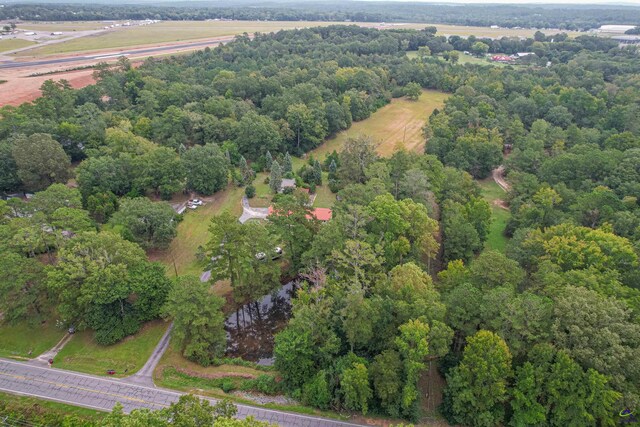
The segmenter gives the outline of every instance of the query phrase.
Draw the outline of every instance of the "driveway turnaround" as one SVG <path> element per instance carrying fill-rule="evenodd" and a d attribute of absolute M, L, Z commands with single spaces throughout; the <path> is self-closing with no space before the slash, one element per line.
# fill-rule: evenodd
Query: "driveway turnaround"
<path fill-rule="evenodd" d="M 117 402 L 121 403 L 126 413 L 138 408 L 161 409 L 178 400 L 183 393 L 131 383 L 123 380 L 105 378 L 52 368 L 41 367 L 0 358 L 0 391 L 50 400 L 109 412 Z M 259 420 L 266 421 L 285 427 L 318 427 L 322 426 L 335 427 L 361 426 L 357 424 L 312 416 L 242 405 L 238 405 L 238 418 L 252 416 Z M 217 401 L 209 399 L 213 404 Z"/>

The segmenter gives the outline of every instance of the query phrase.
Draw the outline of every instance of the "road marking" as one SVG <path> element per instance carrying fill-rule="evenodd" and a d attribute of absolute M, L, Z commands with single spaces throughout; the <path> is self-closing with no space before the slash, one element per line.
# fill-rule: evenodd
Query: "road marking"
<path fill-rule="evenodd" d="M 72 385 L 56 382 L 49 381 L 37 378 L 32 378 L 21 375 L 9 374 L 0 372 L 0 376 L 10 377 L 28 383 L 29 381 L 34 382 L 38 382 L 64 388 L 71 389 L 94 393 L 100 395 L 108 396 L 144 404 L 167 407 L 168 405 L 147 401 L 143 399 L 135 398 L 120 394 L 113 393 Z"/>

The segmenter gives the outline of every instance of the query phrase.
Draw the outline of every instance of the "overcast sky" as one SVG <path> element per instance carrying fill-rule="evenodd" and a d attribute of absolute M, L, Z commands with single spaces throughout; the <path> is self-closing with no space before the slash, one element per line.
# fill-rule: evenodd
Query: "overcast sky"
<path fill-rule="evenodd" d="M 555 5 L 564 4 L 577 4 L 581 5 L 596 4 L 619 5 L 629 5 L 640 6 L 640 0 L 561 0 L 555 1 L 547 0 L 395 0 L 398 1 L 408 1 L 430 3 L 453 3 L 494 4 L 498 3 L 503 4 L 551 4 Z M 386 0 L 377 0 L 381 2 Z"/>

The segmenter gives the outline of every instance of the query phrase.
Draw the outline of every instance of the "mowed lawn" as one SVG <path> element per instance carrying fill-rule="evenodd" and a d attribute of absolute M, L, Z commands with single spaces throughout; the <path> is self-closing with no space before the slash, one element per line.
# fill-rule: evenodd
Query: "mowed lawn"
<path fill-rule="evenodd" d="M 198 276 L 202 273 L 202 267 L 195 256 L 199 246 L 205 246 L 209 238 L 208 230 L 211 218 L 225 210 L 228 210 L 239 218 L 242 212 L 241 199 L 244 194 L 244 189 L 230 184 L 227 189 L 219 192 L 210 197 L 203 198 L 206 204 L 192 211 L 188 209 L 184 214 L 183 221 L 178 225 L 177 234 L 168 249 L 151 253 L 150 258 L 164 263 L 167 267 L 167 272 L 170 277 L 174 277 L 176 270 L 178 275 L 188 274 Z"/>
<path fill-rule="evenodd" d="M 6 324 L 0 325 L 0 356 L 20 359 L 37 357 L 39 355 L 52 348 L 64 337 L 65 331 L 56 327 L 54 323 L 50 322 L 40 325 L 32 325 L 25 322 L 21 322 L 14 325 Z"/>
<path fill-rule="evenodd" d="M 410 151 L 423 152 L 425 141 L 422 130 L 428 118 L 434 109 L 443 107 L 445 101 L 450 95 L 443 92 L 431 90 L 424 90 L 418 101 L 413 101 L 403 97 L 394 99 L 387 105 L 377 111 L 369 118 L 352 124 L 351 128 L 341 132 L 333 138 L 326 140 L 324 144 L 312 151 L 313 155 L 321 161 L 334 150 L 340 152 L 346 140 L 361 135 L 371 136 L 376 143 L 378 152 L 381 156 L 390 157 L 400 146 Z"/>
<path fill-rule="evenodd" d="M 510 211 L 501 206 L 499 201 L 503 201 L 507 194 L 503 189 L 490 178 L 479 181 L 482 191 L 482 196 L 488 201 L 491 206 L 493 219 L 485 246 L 486 249 L 495 250 L 504 252 L 508 240 L 504 233 L 508 221 L 510 217 Z"/>
<path fill-rule="evenodd" d="M 167 322 L 156 320 L 146 324 L 138 333 L 110 346 L 103 346 L 96 343 L 93 337 L 93 331 L 84 331 L 76 333 L 55 358 L 54 367 L 98 375 L 107 375 L 106 371 L 112 369 L 116 371 L 115 377 L 123 377 L 131 375 L 141 369 L 144 364 L 150 356 L 168 326 Z"/>
<path fill-rule="evenodd" d="M 0 52 L 5 52 L 37 44 L 32 41 L 21 39 L 15 38 L 13 39 L 6 39 L 0 40 Z"/>

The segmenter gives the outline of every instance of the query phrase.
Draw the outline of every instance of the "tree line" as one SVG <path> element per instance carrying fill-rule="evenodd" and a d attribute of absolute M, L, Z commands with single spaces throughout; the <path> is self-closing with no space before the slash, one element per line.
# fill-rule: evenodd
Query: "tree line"
<path fill-rule="evenodd" d="M 63 4 L 9 4 L 0 10 L 0 20 L 68 21 L 161 19 L 166 20 L 196 20 L 219 19 L 284 21 L 377 22 L 419 22 L 489 27 L 494 24 L 507 28 L 550 28 L 585 31 L 606 24 L 626 24 L 640 21 L 640 11 L 636 7 L 608 5 L 587 8 L 568 5 L 482 5 L 438 5 L 388 2 L 374 2 L 342 3 L 332 1 L 318 4 L 312 2 L 260 4 L 240 4 L 232 6 L 223 6 L 213 3 L 209 5 L 187 5 L 183 4 L 153 5 Z"/>

